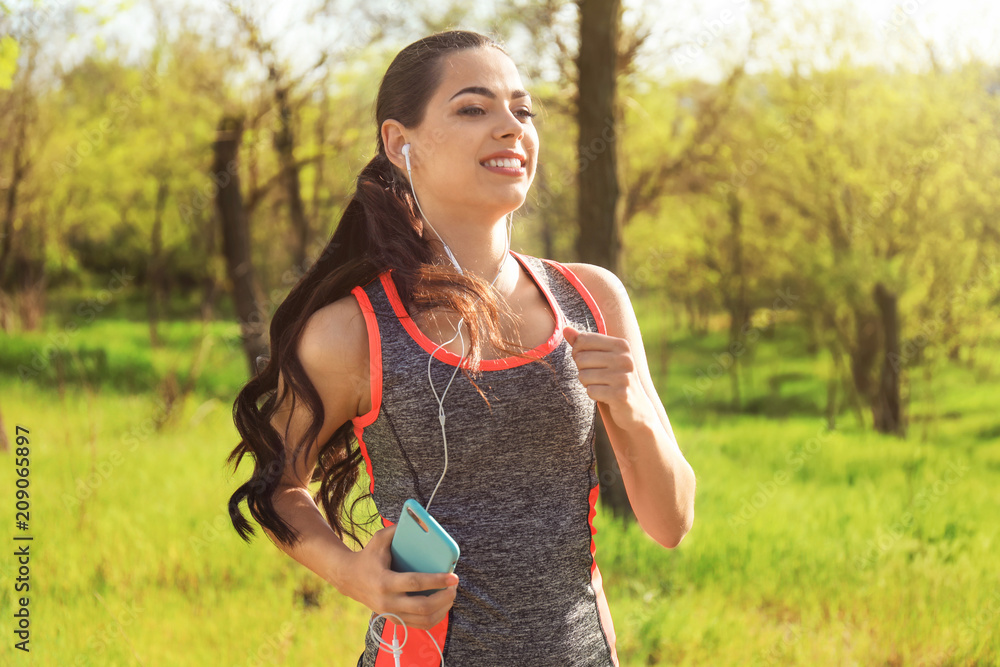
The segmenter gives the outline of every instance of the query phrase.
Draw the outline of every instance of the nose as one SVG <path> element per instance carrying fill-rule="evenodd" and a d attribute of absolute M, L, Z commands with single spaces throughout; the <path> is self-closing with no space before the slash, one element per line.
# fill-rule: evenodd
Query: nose
<path fill-rule="evenodd" d="M 512 136 L 519 139 L 523 136 L 525 124 L 508 108 L 506 113 L 501 114 L 503 122 L 498 123 L 497 131 L 500 138 L 507 138 Z"/>

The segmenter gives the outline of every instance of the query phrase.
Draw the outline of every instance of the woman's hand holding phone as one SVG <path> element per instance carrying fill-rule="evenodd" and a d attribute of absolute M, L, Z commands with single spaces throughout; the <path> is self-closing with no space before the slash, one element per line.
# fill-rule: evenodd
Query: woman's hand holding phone
<path fill-rule="evenodd" d="M 391 557 L 390 546 L 396 529 L 395 525 L 377 531 L 363 548 L 350 556 L 349 565 L 340 578 L 340 592 L 363 604 L 377 614 L 392 613 L 400 617 L 408 628 L 430 630 L 444 619 L 452 606 L 456 596 L 459 577 L 453 573 L 394 572 L 391 568 Z M 442 588 L 431 596 L 409 595 L 407 593 Z"/>

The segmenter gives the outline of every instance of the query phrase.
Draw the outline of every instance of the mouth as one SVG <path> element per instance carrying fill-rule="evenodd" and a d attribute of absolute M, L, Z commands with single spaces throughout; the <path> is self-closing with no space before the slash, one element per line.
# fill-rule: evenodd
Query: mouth
<path fill-rule="evenodd" d="M 494 173 L 511 176 L 522 176 L 526 174 L 525 161 L 514 158 L 506 158 L 502 159 L 492 159 L 479 163 L 490 171 Z"/>

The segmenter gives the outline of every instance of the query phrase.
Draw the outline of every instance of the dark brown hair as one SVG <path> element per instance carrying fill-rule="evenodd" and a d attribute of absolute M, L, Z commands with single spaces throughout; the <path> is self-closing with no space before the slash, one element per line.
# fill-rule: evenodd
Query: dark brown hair
<path fill-rule="evenodd" d="M 272 499 L 286 465 L 283 439 L 271 424 L 271 419 L 290 391 L 292 409 L 300 398 L 313 416 L 309 426 L 294 451 L 296 457 L 303 454 L 321 431 L 325 414 L 320 397 L 296 355 L 299 337 L 311 315 L 321 308 L 349 295 L 354 286 L 364 285 L 389 269 L 406 311 L 412 315 L 444 307 L 463 315 L 471 333 L 470 369 L 461 370 L 486 400 L 472 376 L 477 375 L 485 342 L 511 356 L 528 357 L 501 337 L 497 324 L 501 311 L 508 312 L 486 281 L 434 262 L 437 257 L 427 239 L 404 173 L 388 160 L 380 132 L 384 120 L 393 118 L 409 129 L 422 123 L 427 103 L 442 81 L 442 59 L 460 50 L 489 47 L 508 53 L 494 39 L 478 33 L 453 29 L 426 37 L 401 50 L 390 64 L 380 84 L 375 105 L 377 148 L 375 156 L 359 173 L 356 188 L 328 245 L 276 310 L 270 324 L 270 356 L 266 364 L 240 391 L 233 405 L 233 420 L 242 439 L 226 460 L 236 471 L 244 455 L 251 454 L 255 464 L 250 479 L 237 488 L 228 502 L 233 527 L 246 542 L 255 531 L 238 506 L 245 498 L 251 516 L 284 544 L 294 545 L 300 536 L 275 510 Z M 337 536 L 343 538 L 345 533 L 361 543 L 354 531 L 346 529 L 341 516 L 346 498 L 357 482 L 362 458 L 350 420 L 339 427 L 321 447 L 311 482 L 322 481 L 315 498 Z M 353 529 L 359 528 L 353 517 L 354 505 L 371 496 L 370 492 L 354 500 L 348 518 Z M 277 395 L 279 374 L 283 380 L 281 396 Z"/>

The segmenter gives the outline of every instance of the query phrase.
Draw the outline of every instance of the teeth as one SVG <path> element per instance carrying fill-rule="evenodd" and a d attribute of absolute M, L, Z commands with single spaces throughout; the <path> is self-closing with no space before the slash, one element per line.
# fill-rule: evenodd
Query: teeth
<path fill-rule="evenodd" d="M 502 159 L 493 159 L 485 161 L 483 164 L 487 166 L 514 168 L 521 168 L 521 160 L 514 158 L 504 158 Z"/>

